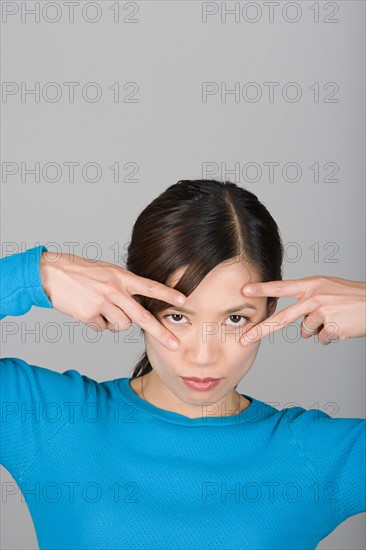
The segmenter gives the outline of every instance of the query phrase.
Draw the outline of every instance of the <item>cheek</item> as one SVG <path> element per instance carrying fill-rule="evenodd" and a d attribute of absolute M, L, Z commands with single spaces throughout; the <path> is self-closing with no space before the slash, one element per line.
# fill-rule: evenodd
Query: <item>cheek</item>
<path fill-rule="evenodd" d="M 247 367 L 252 365 L 258 353 L 261 341 L 260 340 L 253 344 L 249 346 L 244 346 L 240 343 L 240 339 L 235 342 L 233 339 L 233 344 L 226 346 L 226 350 L 224 352 L 226 356 L 228 363 L 234 365 L 238 368 Z"/>
<path fill-rule="evenodd" d="M 240 344 L 236 345 L 238 346 L 232 350 L 230 354 L 233 359 L 238 363 L 247 363 L 253 359 L 257 354 L 259 345 L 257 343 L 252 346 L 245 347 Z"/>
<path fill-rule="evenodd" d="M 242 346 L 245 351 L 244 359 L 246 363 L 246 364 L 251 365 L 253 364 L 255 360 L 258 353 L 261 341 L 260 340 L 256 342 L 256 343 L 249 346 L 245 347 Z"/>
<path fill-rule="evenodd" d="M 168 366 L 174 362 L 174 358 L 179 354 L 179 350 L 174 352 L 170 351 L 161 344 L 155 339 L 149 335 L 145 333 L 145 343 L 146 353 L 151 364 L 154 370 L 157 366 L 159 370 L 159 365 L 164 366 Z"/>

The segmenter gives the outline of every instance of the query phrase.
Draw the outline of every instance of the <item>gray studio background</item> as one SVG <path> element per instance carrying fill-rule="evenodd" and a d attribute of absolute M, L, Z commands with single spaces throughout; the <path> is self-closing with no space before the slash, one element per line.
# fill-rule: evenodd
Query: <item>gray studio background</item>
<path fill-rule="evenodd" d="M 71 245 L 76 255 L 122 264 L 131 229 L 138 214 L 156 196 L 177 180 L 213 177 L 234 181 L 256 194 L 277 221 L 286 249 L 284 278 L 290 279 L 322 274 L 356 280 L 365 280 L 365 191 L 364 180 L 365 120 L 365 3 L 361 1 L 316 2 L 279 2 L 271 17 L 267 2 L 237 2 L 241 12 L 226 17 L 221 2 L 177 1 L 119 2 L 119 22 L 116 2 L 100 1 L 89 7 L 80 0 L 72 22 L 64 2 L 39 2 L 39 21 L 35 2 L 2 2 L 2 138 L 1 230 L 2 256 L 44 244 L 52 251 L 69 252 Z M 263 340 L 255 363 L 237 390 L 282 408 L 292 401 L 306 408 L 319 408 L 340 417 L 365 417 L 365 339 L 352 339 L 323 346 L 312 340 L 299 339 L 300 318 L 285 334 L 276 333 L 273 341 Z M 34 308 L 23 317 L 8 317 L 2 321 L 1 355 L 18 358 L 60 372 L 73 368 L 99 381 L 130 376 L 144 343 L 130 331 L 116 335 L 107 331 L 98 334 L 76 321 L 72 340 L 68 325 L 73 319 L 55 310 Z M 37 549 L 37 541 L 29 511 L 19 492 L 1 503 L 1 549 Z M 317 547 L 323 549 L 365 549 L 365 513 L 347 519 Z M 20 92 L 34 87 L 40 83 L 40 100 Z M 67 82 L 74 82 L 75 102 L 69 101 Z M 296 302 L 295 298 L 280 299 L 278 310 Z M 1 469 L 1 484 L 14 480 L 7 471 Z M 239 85 L 240 95 L 219 93 Z M 74 182 L 69 176 L 68 166 L 76 162 Z M 40 179 L 27 172 L 38 163 Z M 269 162 L 280 163 L 270 179 Z M 271 102 L 268 82 L 277 82 Z M 4 330 L 10 324 L 18 330 L 13 336 Z M 103 91 L 99 100 L 93 101 L 96 90 Z M 37 14 L 27 15 L 20 4 Z M 222 4 L 232 10 L 235 1 Z M 210 95 L 202 94 L 207 82 Z M 252 101 L 259 89 L 263 96 Z M 299 101 L 290 101 L 300 91 Z M 61 89 L 61 98 L 52 100 Z"/>

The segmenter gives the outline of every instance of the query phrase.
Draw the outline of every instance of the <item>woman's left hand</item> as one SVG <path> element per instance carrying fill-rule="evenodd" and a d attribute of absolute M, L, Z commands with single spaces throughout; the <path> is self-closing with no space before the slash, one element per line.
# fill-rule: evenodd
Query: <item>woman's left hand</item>
<path fill-rule="evenodd" d="M 336 277 L 318 276 L 313 276 L 295 280 L 287 280 L 252 283 L 245 285 L 242 290 L 244 296 L 263 297 L 298 297 L 298 302 L 272 315 L 257 325 L 248 328 L 240 340 L 243 345 L 250 345 L 270 334 L 277 331 L 304 316 L 304 320 L 301 325 L 301 337 L 307 339 L 316 334 L 320 343 L 324 345 L 329 344 L 332 340 L 362 337 L 366 336 L 366 283 L 362 281 L 353 281 Z M 245 290 L 248 286 L 256 288 L 256 293 L 250 293 Z M 307 328 L 313 330 L 309 331 L 304 328 L 304 321 Z"/>

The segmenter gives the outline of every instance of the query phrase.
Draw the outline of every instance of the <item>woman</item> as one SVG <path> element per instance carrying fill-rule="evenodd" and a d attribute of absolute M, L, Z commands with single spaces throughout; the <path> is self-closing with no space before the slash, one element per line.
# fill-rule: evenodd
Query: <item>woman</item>
<path fill-rule="evenodd" d="M 365 283 L 317 276 L 290 282 L 282 281 L 283 247 L 276 222 L 255 195 L 233 183 L 213 180 L 182 180 L 166 189 L 141 212 L 134 225 L 125 269 L 110 263 L 48 252 L 44 245 L 1 259 L 1 316 L 25 314 L 33 305 L 57 309 L 98 330 L 124 331 L 135 321 L 143 331 L 146 350 L 130 378 L 120 378 L 100 383 L 72 368 L 61 374 L 16 358 L 1 358 L 1 464 L 11 473 L 24 495 L 33 519 L 40 549 L 291 549 L 311 549 L 348 517 L 365 511 L 365 419 L 333 418 L 319 410 L 290 407 L 279 410 L 251 396 L 237 393 L 236 387 L 254 363 L 263 336 L 305 315 L 302 333 L 317 335 L 322 343 L 337 336 L 327 327 L 336 325 L 340 339 L 364 336 Z M 299 298 L 298 303 L 274 315 L 278 298 L 289 292 Z M 246 283 L 256 282 L 260 292 L 253 296 L 245 295 Z M 170 337 L 178 343 L 177 349 L 170 347 Z"/>

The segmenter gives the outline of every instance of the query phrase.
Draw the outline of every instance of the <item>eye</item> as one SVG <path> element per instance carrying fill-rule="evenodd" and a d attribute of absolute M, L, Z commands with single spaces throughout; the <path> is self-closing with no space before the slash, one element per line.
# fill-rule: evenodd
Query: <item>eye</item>
<path fill-rule="evenodd" d="M 168 315 L 164 315 L 163 318 L 176 317 L 184 318 L 185 316 L 181 314 L 166 314 Z M 248 321 L 250 321 L 250 319 L 248 317 L 240 315 L 231 315 L 227 318 L 239 318 L 244 319 Z M 245 322 L 240 324 L 236 322 L 235 323 L 231 325 L 229 323 L 228 326 L 236 328 L 236 327 L 240 327 L 244 326 Z M 183 323 L 173 322 L 173 324 L 177 324 L 178 325 Z"/>
<path fill-rule="evenodd" d="M 181 314 L 168 314 L 163 316 L 164 319 L 170 317 L 185 317 Z M 175 324 L 183 324 L 181 323 L 172 323 Z"/>
<path fill-rule="evenodd" d="M 227 318 L 240 318 L 244 319 L 248 321 L 250 320 L 249 318 L 241 315 L 231 315 Z M 229 325 L 227 326 L 236 327 L 240 327 L 244 326 L 245 323 L 240 324 L 238 323 L 234 323 L 234 325 Z"/>

